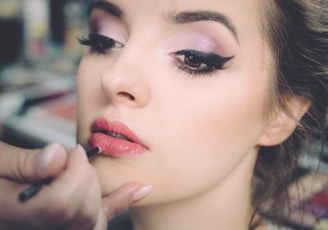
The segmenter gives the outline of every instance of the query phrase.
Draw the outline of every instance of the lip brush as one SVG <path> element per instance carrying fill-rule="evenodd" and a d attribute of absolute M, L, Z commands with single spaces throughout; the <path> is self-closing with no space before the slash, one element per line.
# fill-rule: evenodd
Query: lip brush
<path fill-rule="evenodd" d="M 18 197 L 19 201 L 23 202 L 28 200 L 34 196 L 40 191 L 42 187 L 51 183 L 52 179 L 53 178 L 46 178 L 36 183 L 29 187 L 18 195 L 20 196 Z M 94 147 L 86 152 L 88 158 L 90 158 L 95 155 L 101 152 L 101 149 L 98 147 Z"/>

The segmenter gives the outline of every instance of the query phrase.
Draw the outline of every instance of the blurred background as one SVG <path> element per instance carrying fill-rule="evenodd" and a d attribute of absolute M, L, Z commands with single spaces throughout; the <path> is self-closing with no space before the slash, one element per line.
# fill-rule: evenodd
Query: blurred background
<path fill-rule="evenodd" d="M 50 142 L 58 141 L 69 147 L 75 146 L 75 90 L 76 70 L 83 51 L 76 38 L 87 35 L 87 10 L 89 1 L 73 0 L 0 0 L 0 136 L 2 141 L 24 147 L 40 147 Z"/>

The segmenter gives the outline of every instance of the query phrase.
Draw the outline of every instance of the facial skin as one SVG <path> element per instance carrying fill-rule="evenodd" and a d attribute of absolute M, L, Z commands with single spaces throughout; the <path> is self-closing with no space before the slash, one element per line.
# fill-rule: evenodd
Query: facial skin
<path fill-rule="evenodd" d="M 109 1 L 119 7 L 121 13 L 120 17 L 111 14 L 105 10 L 97 8 L 92 11 L 90 17 L 90 34 L 97 34 L 113 39 L 118 42 L 116 47 L 103 53 L 87 51 L 81 63 L 78 75 L 78 124 L 79 142 L 87 147 L 90 134 L 90 127 L 96 119 L 103 118 L 109 121 L 120 121 L 130 128 L 148 150 L 137 156 L 112 157 L 100 155 L 95 157 L 92 162 L 96 169 L 102 186 L 103 194 L 107 194 L 125 182 L 135 181 L 154 186 L 152 193 L 144 199 L 135 204 L 140 216 L 153 208 L 162 207 L 162 210 L 178 210 L 186 216 L 192 213 L 181 207 L 192 207 L 198 210 L 198 215 L 209 219 L 209 210 L 215 211 L 219 219 L 224 217 L 230 227 L 234 224 L 245 227 L 248 223 L 250 206 L 251 181 L 255 159 L 268 125 L 268 90 L 270 79 L 270 69 L 273 62 L 270 50 L 260 32 L 259 14 L 256 0 L 232 0 L 228 1 L 206 0 L 201 1 L 193 0 L 146 0 L 142 1 L 134 0 L 118 1 Z M 188 59 L 176 51 L 193 50 L 232 58 L 224 63 L 221 69 L 210 70 L 206 73 L 189 72 Z M 208 11 L 223 15 L 230 22 L 223 22 L 219 20 L 204 20 L 181 23 L 173 20 L 174 15 L 195 11 Z M 237 211 L 243 213 L 240 222 L 234 223 L 223 215 L 236 215 Z"/>

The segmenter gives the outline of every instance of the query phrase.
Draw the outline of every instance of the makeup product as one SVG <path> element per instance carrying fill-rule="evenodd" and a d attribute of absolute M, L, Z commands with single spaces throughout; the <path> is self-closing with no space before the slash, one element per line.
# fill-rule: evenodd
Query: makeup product
<path fill-rule="evenodd" d="M 53 178 L 47 178 L 45 179 L 40 181 L 27 188 L 27 189 L 20 193 L 18 198 L 19 200 L 19 201 L 23 202 L 28 200 L 34 196 L 40 191 L 42 187 L 51 183 L 52 179 Z M 93 148 L 86 152 L 87 156 L 89 159 L 95 155 L 101 152 L 101 149 L 97 146 Z"/>
<path fill-rule="evenodd" d="M 127 125 L 122 122 L 118 121 L 109 121 L 104 118 L 105 117 L 101 117 L 92 123 L 91 130 L 91 134 L 89 139 L 89 143 L 93 146 L 100 146 L 104 152 L 102 154 L 112 157 L 117 158 L 128 156 L 128 157 L 140 155 L 144 154 L 147 150 L 147 148 L 137 136 Z"/>
<path fill-rule="evenodd" d="M 94 147 L 88 151 L 86 152 L 88 159 L 92 158 L 93 156 L 101 152 L 101 151 L 100 147 L 96 147 L 98 146 Z"/>

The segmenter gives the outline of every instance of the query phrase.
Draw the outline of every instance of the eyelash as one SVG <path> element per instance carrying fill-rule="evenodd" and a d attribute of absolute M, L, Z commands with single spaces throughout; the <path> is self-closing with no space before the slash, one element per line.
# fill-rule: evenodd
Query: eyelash
<path fill-rule="evenodd" d="M 105 55 L 109 55 L 111 50 L 114 48 L 121 48 L 125 46 L 121 43 L 113 39 L 102 35 L 96 34 L 91 34 L 87 37 L 89 38 L 80 38 L 78 39 L 81 45 L 90 46 L 90 49 L 91 53 L 95 53 Z"/>
<path fill-rule="evenodd" d="M 215 71 L 224 69 L 224 64 L 235 57 L 233 56 L 229 57 L 225 57 L 215 54 L 211 53 L 207 53 L 195 50 L 180 50 L 175 52 L 171 53 L 171 55 L 175 60 L 179 69 L 191 75 L 197 76 L 209 74 Z M 86 38 L 80 38 L 78 39 L 81 45 L 90 46 L 90 52 L 103 55 L 109 55 L 113 48 L 121 48 L 125 46 L 123 44 L 111 38 L 102 35 L 96 34 L 91 34 Z"/>
<path fill-rule="evenodd" d="M 197 76 L 198 75 L 204 75 L 209 74 L 217 70 L 221 70 L 225 68 L 224 67 L 225 63 L 234 58 L 234 56 L 229 57 L 225 57 L 211 53 L 207 53 L 195 50 L 181 50 L 171 54 L 176 60 L 178 67 L 178 69 L 188 73 L 189 74 Z"/>

